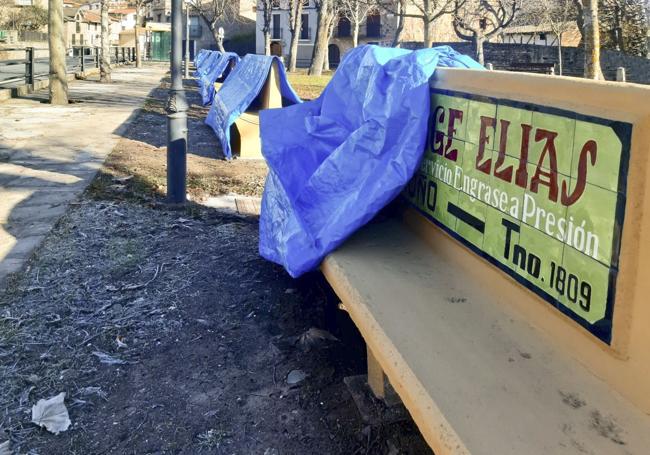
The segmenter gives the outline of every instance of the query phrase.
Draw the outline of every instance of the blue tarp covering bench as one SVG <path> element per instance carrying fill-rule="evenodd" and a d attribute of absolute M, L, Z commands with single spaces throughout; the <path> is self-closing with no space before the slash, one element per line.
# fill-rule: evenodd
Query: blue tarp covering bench
<path fill-rule="evenodd" d="M 364 46 L 350 50 L 320 97 L 316 100 L 281 109 L 266 110 L 260 113 L 262 152 L 269 168 L 262 204 L 260 223 L 260 254 L 267 259 L 282 265 L 294 278 L 316 268 L 326 256 L 394 199 L 413 176 L 424 152 L 430 106 L 429 81 L 437 66 L 483 69 L 478 63 L 446 46 L 415 51 L 374 46 Z"/>
<path fill-rule="evenodd" d="M 222 53 L 218 51 L 208 51 L 205 57 L 201 59 L 200 63 L 197 67 L 194 75 L 197 79 L 197 84 L 201 91 L 209 69 L 221 58 Z"/>
<path fill-rule="evenodd" d="M 289 106 L 302 102 L 288 82 L 283 63 L 276 57 L 248 54 L 240 62 L 231 72 L 220 89 L 214 96 L 213 102 L 205 123 L 212 127 L 220 141 L 224 155 L 228 159 L 232 159 L 231 134 L 231 127 L 247 110 L 256 112 L 273 107 Z M 278 91 L 282 100 L 277 103 L 268 103 L 268 93 L 262 93 L 266 86 L 267 92 Z"/>
<path fill-rule="evenodd" d="M 203 105 L 207 105 L 213 102 L 215 91 L 215 83 L 223 82 L 235 66 L 241 60 L 237 54 L 230 52 L 220 53 L 219 54 L 218 58 L 212 58 L 206 66 L 206 71 L 199 76 L 199 84 Z"/>
<path fill-rule="evenodd" d="M 205 49 L 201 49 L 196 56 L 194 62 L 196 68 L 198 69 L 202 64 L 205 59 L 212 51 Z"/>

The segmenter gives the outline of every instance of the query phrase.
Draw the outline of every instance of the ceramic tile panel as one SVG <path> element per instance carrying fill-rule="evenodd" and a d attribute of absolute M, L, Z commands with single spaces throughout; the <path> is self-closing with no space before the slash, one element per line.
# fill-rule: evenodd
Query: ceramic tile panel
<path fill-rule="evenodd" d="M 446 91 L 443 95 L 432 89 L 431 143 L 438 153 L 427 153 L 419 173 L 404 194 L 424 215 L 447 231 L 462 243 L 584 327 L 600 340 L 610 343 L 621 231 L 624 217 L 626 181 L 632 125 L 539 105 Z M 449 120 L 453 117 L 455 122 L 449 130 Z"/>

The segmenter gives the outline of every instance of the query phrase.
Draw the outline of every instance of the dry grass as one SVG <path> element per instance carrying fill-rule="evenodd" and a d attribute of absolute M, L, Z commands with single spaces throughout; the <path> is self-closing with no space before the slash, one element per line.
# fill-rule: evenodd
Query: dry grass
<path fill-rule="evenodd" d="M 305 100 L 311 100 L 317 98 L 332 78 L 333 74 L 332 72 L 327 72 L 320 76 L 311 76 L 307 74 L 306 70 L 300 70 L 296 72 L 287 74 L 290 83 L 301 98 Z"/>
<path fill-rule="evenodd" d="M 101 172 L 89 188 L 90 195 L 99 198 L 114 197 L 119 194 L 124 195 L 128 199 L 147 199 L 164 196 L 166 192 L 166 150 L 128 139 L 122 139 L 108 158 Z M 187 190 L 192 200 L 199 201 L 211 196 L 232 193 L 249 196 L 261 196 L 267 169 L 265 162 L 239 160 L 227 161 L 188 154 L 188 163 Z"/>
<path fill-rule="evenodd" d="M 166 194 L 166 113 L 164 109 L 167 84 L 163 83 L 146 101 L 137 118 L 108 157 L 101 171 L 89 188 L 89 194 L 96 199 L 109 199 L 145 201 L 162 197 Z M 187 90 L 188 99 L 191 104 L 188 115 L 187 191 L 192 201 L 202 201 L 208 197 L 231 193 L 248 196 L 261 196 L 267 172 L 267 166 L 263 161 L 251 160 L 224 161 L 219 142 L 215 134 L 204 122 L 208 110 L 200 105 L 200 100 L 195 88 L 191 86 Z"/>

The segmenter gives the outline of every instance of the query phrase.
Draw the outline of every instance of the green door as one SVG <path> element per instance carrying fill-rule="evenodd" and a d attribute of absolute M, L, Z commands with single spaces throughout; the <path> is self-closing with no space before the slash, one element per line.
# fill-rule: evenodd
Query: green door
<path fill-rule="evenodd" d="M 153 31 L 151 37 L 151 59 L 155 61 L 169 61 L 170 57 L 171 43 L 171 32 Z"/>

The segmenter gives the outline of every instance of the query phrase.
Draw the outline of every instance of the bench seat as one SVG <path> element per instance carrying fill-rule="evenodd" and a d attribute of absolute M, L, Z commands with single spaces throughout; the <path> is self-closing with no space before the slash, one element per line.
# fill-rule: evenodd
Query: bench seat
<path fill-rule="evenodd" d="M 513 308 L 494 298 L 459 265 L 451 261 L 422 239 L 402 221 L 395 219 L 367 226 L 324 261 L 321 269 L 360 331 L 391 384 L 398 393 L 436 455 L 469 453 L 490 455 L 609 454 L 650 454 L 650 418 L 583 367 L 577 360 L 560 350 L 546 335 L 534 328 Z M 454 241 L 440 232 L 441 241 Z"/>

